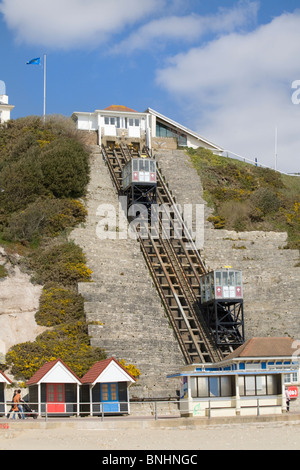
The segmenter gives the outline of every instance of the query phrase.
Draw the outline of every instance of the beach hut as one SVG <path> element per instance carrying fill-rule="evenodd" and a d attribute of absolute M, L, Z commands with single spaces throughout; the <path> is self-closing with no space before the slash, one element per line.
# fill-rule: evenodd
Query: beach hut
<path fill-rule="evenodd" d="M 12 383 L 9 378 L 5 376 L 5 375 L 1 370 L 0 372 L 0 415 L 5 413 L 6 393 L 6 387 Z"/>
<path fill-rule="evenodd" d="M 129 395 L 129 387 L 137 381 L 121 364 L 112 357 L 94 364 L 81 380 L 82 382 L 81 396 L 82 410 L 86 411 L 89 407 L 89 415 L 95 415 L 105 413 L 130 414 Z"/>
<path fill-rule="evenodd" d="M 63 415 L 79 415 L 79 402 L 81 381 L 74 373 L 61 359 L 58 359 L 44 364 L 33 376 L 27 383 L 29 390 L 29 401 L 34 409 L 38 404 L 38 414 Z"/>

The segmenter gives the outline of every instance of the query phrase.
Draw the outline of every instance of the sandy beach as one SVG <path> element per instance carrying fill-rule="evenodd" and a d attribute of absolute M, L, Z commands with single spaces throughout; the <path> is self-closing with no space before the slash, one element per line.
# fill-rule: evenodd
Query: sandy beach
<path fill-rule="evenodd" d="M 158 423 L 139 420 L 115 425 L 106 425 L 102 423 L 90 422 L 77 423 L 74 428 L 71 422 L 59 423 L 52 422 L 42 423 L 40 428 L 37 422 L 34 427 L 28 423 L 5 421 L 0 423 L 0 450 L 94 450 L 105 451 L 124 450 L 148 451 L 155 450 L 168 451 L 185 450 L 189 451 L 218 450 L 300 450 L 300 420 L 292 421 L 238 423 L 198 425 L 175 424 L 175 426 L 168 419 Z"/>

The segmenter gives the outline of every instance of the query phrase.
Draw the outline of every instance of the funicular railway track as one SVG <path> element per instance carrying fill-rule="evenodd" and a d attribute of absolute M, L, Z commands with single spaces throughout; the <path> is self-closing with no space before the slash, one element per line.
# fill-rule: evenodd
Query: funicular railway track
<path fill-rule="evenodd" d="M 185 360 L 187 364 L 200 362 L 204 363 L 211 362 L 216 362 L 222 359 L 225 353 L 218 348 L 210 331 L 202 316 L 199 306 L 200 292 L 200 276 L 206 272 L 200 256 L 198 250 L 187 250 L 186 243 L 193 243 L 187 232 L 180 238 L 175 236 L 176 225 L 181 216 L 178 212 L 173 198 L 159 170 L 157 170 L 157 204 L 166 205 L 173 209 L 163 216 L 170 218 L 170 231 L 169 236 L 164 236 L 164 225 L 160 217 L 158 221 L 159 229 L 154 235 L 150 227 L 145 227 L 147 236 L 138 235 L 140 247 L 171 324 L 175 333 Z M 140 157 L 139 151 L 120 144 L 112 148 L 101 146 L 102 154 L 110 172 L 112 180 L 119 195 L 122 195 L 122 168 L 133 158 Z M 148 157 L 151 156 L 144 150 Z"/>

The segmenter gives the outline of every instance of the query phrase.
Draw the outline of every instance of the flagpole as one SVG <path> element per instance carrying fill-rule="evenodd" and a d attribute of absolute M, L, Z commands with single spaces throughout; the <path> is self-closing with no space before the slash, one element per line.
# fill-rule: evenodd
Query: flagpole
<path fill-rule="evenodd" d="M 43 111 L 43 118 L 45 122 L 46 110 L 46 54 L 44 54 L 44 94 Z"/>
<path fill-rule="evenodd" d="M 278 129 L 276 126 L 275 131 L 275 169 L 277 172 L 277 168 L 278 152 Z"/>

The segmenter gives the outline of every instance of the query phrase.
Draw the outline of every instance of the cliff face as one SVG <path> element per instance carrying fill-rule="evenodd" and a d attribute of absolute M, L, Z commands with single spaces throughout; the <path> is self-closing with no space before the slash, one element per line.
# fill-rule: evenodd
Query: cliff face
<path fill-rule="evenodd" d="M 22 342 L 33 341 L 45 328 L 38 326 L 35 321 L 35 314 L 39 306 L 39 298 L 41 293 L 42 287 L 31 284 L 29 275 L 22 273 L 17 265 L 12 265 L 5 253 L 4 249 L 0 247 L 0 265 L 5 267 L 8 274 L 6 277 L 0 278 L 0 356 L 2 356 L 8 351 L 11 346 Z"/>

